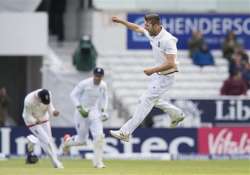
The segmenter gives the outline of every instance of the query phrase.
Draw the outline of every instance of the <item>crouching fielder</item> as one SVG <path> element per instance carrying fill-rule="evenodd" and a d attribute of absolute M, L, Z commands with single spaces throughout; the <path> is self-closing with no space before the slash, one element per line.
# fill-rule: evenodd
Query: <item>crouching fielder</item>
<path fill-rule="evenodd" d="M 50 158 L 54 167 L 57 168 L 63 168 L 63 167 L 62 163 L 58 160 L 55 148 L 52 137 L 51 128 L 49 120 L 49 116 L 57 116 L 59 115 L 59 111 L 55 110 L 51 100 L 51 94 L 48 90 L 44 89 L 38 89 L 28 94 L 25 98 L 24 103 L 23 118 L 26 125 L 32 133 L 33 135 L 28 136 L 28 149 L 29 155 L 33 152 L 33 148 L 36 142 L 39 142 L 41 147 L 44 151 Z"/>
<path fill-rule="evenodd" d="M 68 135 L 64 135 L 64 151 L 68 151 L 69 146 L 76 146 L 85 145 L 87 140 L 89 136 L 89 129 L 91 133 L 93 138 L 93 152 L 94 150 L 93 166 L 96 168 L 104 168 L 105 166 L 103 162 L 103 148 L 105 143 L 104 139 L 103 126 L 102 121 L 108 120 L 108 116 L 106 112 L 108 103 L 107 88 L 106 83 L 102 80 L 104 75 L 104 70 L 101 68 L 95 68 L 93 73 L 93 77 L 87 79 L 82 81 L 78 84 L 76 86 L 71 93 L 71 98 L 76 108 L 75 115 L 74 115 L 77 134 L 71 137 Z"/>

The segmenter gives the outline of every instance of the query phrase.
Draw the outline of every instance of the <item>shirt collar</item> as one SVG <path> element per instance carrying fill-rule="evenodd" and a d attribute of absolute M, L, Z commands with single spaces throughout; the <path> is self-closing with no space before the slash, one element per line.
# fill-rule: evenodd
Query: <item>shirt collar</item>
<path fill-rule="evenodd" d="M 158 35 L 155 36 L 154 39 L 159 39 L 164 35 L 165 31 L 164 27 L 162 26 L 161 25 L 161 30 L 158 34 Z"/>

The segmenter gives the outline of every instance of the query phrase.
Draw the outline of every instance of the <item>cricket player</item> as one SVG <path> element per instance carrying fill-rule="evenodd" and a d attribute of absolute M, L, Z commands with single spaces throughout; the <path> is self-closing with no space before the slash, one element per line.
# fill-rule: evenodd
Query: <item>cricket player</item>
<path fill-rule="evenodd" d="M 74 146 L 85 145 L 87 140 L 89 136 L 89 129 L 91 133 L 93 138 L 93 152 L 94 150 L 93 166 L 96 168 L 104 168 L 105 166 L 103 162 L 103 148 L 105 143 L 103 130 L 103 126 L 102 122 L 108 119 L 107 109 L 108 103 L 107 86 L 105 82 L 103 81 L 104 71 L 102 68 L 96 67 L 93 72 L 93 75 L 94 76 L 82 81 L 78 84 L 76 86 L 71 93 L 71 98 L 76 108 L 75 115 L 74 115 L 77 134 L 71 137 L 69 135 L 65 135 L 64 140 L 64 150 L 66 151 L 70 146 Z"/>
<path fill-rule="evenodd" d="M 51 128 L 49 118 L 51 116 L 55 116 L 56 118 L 59 114 L 59 110 L 58 112 L 54 107 L 52 103 L 52 99 L 51 92 L 50 92 L 46 89 L 38 89 L 28 94 L 25 98 L 24 103 L 23 118 L 26 125 L 32 133 L 34 135 L 29 135 L 27 138 L 29 142 L 28 143 L 28 156 L 32 154 L 34 145 L 38 142 L 39 142 L 41 146 L 44 151 L 50 158 L 54 167 L 57 168 L 64 168 L 62 164 L 58 159 L 56 152 L 55 146 L 52 137 Z M 29 160 L 29 157 L 26 159 Z"/>
<path fill-rule="evenodd" d="M 155 61 L 155 65 L 153 67 L 145 68 L 144 73 L 148 76 L 150 76 L 150 82 L 148 86 L 147 91 L 141 96 L 139 105 L 137 107 L 134 114 L 131 119 L 126 122 L 119 130 L 111 130 L 110 133 L 112 136 L 127 142 L 129 141 L 129 137 L 144 119 L 154 106 L 159 108 L 168 113 L 171 119 L 171 127 L 177 126 L 184 118 L 184 114 L 180 109 L 169 103 L 162 98 L 165 92 L 168 91 L 173 84 L 175 80 L 175 73 L 178 72 L 177 63 L 176 56 L 177 58 L 177 38 L 176 38 L 164 29 L 160 22 L 160 18 L 158 14 L 149 14 L 144 16 L 144 28 L 138 25 L 116 17 L 112 17 L 113 22 L 121 24 L 134 31 L 145 35 L 149 40 L 152 47 L 153 55 Z"/>

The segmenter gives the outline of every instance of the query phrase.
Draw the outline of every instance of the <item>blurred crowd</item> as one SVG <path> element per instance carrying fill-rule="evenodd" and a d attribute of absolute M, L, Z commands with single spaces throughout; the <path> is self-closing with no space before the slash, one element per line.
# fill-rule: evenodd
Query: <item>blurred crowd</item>
<path fill-rule="evenodd" d="M 2 127 L 8 125 L 7 123 L 8 123 L 9 116 L 8 109 L 10 101 L 9 96 L 8 96 L 6 88 L 4 86 L 0 86 L 0 127 Z"/>
<path fill-rule="evenodd" d="M 229 31 L 224 39 L 221 46 L 222 54 L 223 58 L 227 60 L 228 62 L 229 77 L 225 80 L 221 88 L 220 95 L 247 95 L 247 90 L 250 89 L 250 68 L 249 57 L 247 53 L 242 46 L 233 31 Z M 203 36 L 202 32 L 198 31 L 193 31 L 192 36 L 188 42 L 189 51 L 189 55 L 193 62 L 193 64 L 197 65 L 201 67 L 215 65 L 214 57 L 209 49 L 207 44 Z"/>

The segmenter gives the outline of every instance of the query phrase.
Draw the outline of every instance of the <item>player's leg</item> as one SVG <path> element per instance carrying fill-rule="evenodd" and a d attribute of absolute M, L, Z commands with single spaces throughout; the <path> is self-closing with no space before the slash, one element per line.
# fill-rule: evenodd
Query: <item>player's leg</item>
<path fill-rule="evenodd" d="M 48 140 L 50 143 L 51 153 L 52 159 L 56 161 L 58 163 L 56 164 L 61 164 L 62 166 L 62 164 L 58 159 L 56 148 L 54 142 L 52 135 L 51 126 L 49 120 L 48 122 L 41 124 L 41 126 L 48 137 L 50 139 Z"/>
<path fill-rule="evenodd" d="M 89 135 L 88 133 L 89 127 L 89 122 L 88 118 L 84 118 L 82 117 L 77 113 L 75 113 L 75 126 L 77 134 L 72 136 L 69 136 L 67 133 L 64 137 L 64 152 L 68 152 L 68 148 L 71 146 L 77 146 L 86 145 L 87 140 Z"/>
<path fill-rule="evenodd" d="M 42 148 L 45 152 L 51 159 L 52 163 L 53 164 L 55 168 L 63 168 L 63 166 L 59 160 L 57 159 L 57 155 L 55 153 L 53 149 L 53 145 L 50 137 L 41 125 L 36 125 L 29 128 L 30 130 L 38 139 Z"/>
<path fill-rule="evenodd" d="M 94 155 L 93 160 L 93 166 L 97 168 L 105 168 L 105 166 L 103 162 L 103 150 L 105 143 L 105 139 L 103 131 L 103 125 L 101 120 L 99 119 L 101 118 L 94 118 L 96 119 L 91 119 L 90 128 L 91 133 L 93 137 L 93 151 Z"/>
<path fill-rule="evenodd" d="M 52 141 L 52 138 L 53 140 L 52 135 L 51 126 L 50 121 L 46 121 L 48 122 L 41 124 L 42 127 Z"/>
<path fill-rule="evenodd" d="M 33 153 L 34 151 L 34 146 L 40 141 L 37 139 L 38 138 L 33 135 L 31 134 L 26 137 L 28 141 L 27 147 L 28 153 Z"/>
<path fill-rule="evenodd" d="M 29 164 L 34 164 L 38 162 L 39 158 L 38 159 L 37 155 L 34 154 L 34 146 L 40 141 L 33 135 L 31 134 L 27 136 L 28 143 L 27 146 L 28 153 L 26 159 L 26 163 Z"/>
<path fill-rule="evenodd" d="M 155 104 L 156 100 L 157 100 L 158 96 L 153 94 L 148 93 L 144 93 L 146 94 L 143 94 L 137 107 L 136 108 L 135 112 L 132 118 L 125 123 L 120 129 L 123 133 L 132 134 L 136 128 L 140 125 L 145 118 L 152 109 Z"/>
<path fill-rule="evenodd" d="M 147 91 L 141 98 L 139 105 L 138 105 L 132 118 L 123 125 L 120 130 L 116 131 L 110 131 L 110 134 L 115 137 L 124 141 L 129 141 L 129 135 L 133 133 L 134 131 L 140 124 L 145 118 L 152 109 L 153 107 L 161 96 L 173 85 L 174 81 L 174 76 L 168 76 L 153 74 L 151 78 L 151 81 L 147 90 Z"/>
<path fill-rule="evenodd" d="M 110 133 L 113 136 L 117 138 L 127 142 L 129 141 L 129 137 L 134 131 L 141 123 L 152 109 L 158 99 L 161 92 L 159 91 L 158 91 L 152 87 L 144 94 L 142 96 L 140 99 L 140 101 L 136 108 L 135 112 L 131 119 L 126 122 L 121 128 L 120 130 L 111 130 Z"/>
<path fill-rule="evenodd" d="M 164 111 L 164 112 L 168 113 L 171 119 L 171 123 L 170 127 L 172 128 L 177 126 L 180 122 L 184 120 L 185 116 L 181 109 L 180 109 L 172 104 L 168 103 L 166 100 L 160 99 L 159 99 L 156 104 L 155 107 L 157 107 Z"/>

